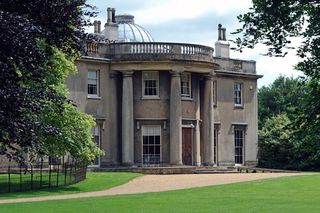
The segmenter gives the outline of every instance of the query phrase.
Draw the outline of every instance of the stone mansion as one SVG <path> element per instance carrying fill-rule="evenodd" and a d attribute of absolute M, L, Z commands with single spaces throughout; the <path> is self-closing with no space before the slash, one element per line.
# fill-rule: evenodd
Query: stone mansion
<path fill-rule="evenodd" d="M 77 62 L 78 73 L 70 75 L 67 80 L 67 85 L 70 91 L 70 97 L 77 105 L 80 110 L 95 117 L 97 125 L 92 131 L 96 142 L 105 152 L 105 156 L 95 159 L 94 164 L 102 167 L 124 165 L 144 166 L 163 165 L 203 165 L 214 166 L 255 165 L 257 160 L 257 80 L 262 77 L 256 74 L 256 62 L 229 58 L 229 44 L 226 40 L 226 29 L 219 25 L 218 32 L 218 37 L 215 48 L 194 44 L 156 42 L 146 30 L 135 23 L 133 15 L 116 15 L 114 8 L 108 8 L 107 20 L 102 31 L 100 21 L 94 21 L 94 34 L 97 38 L 101 38 L 101 42 L 86 44 L 86 50 Z"/>

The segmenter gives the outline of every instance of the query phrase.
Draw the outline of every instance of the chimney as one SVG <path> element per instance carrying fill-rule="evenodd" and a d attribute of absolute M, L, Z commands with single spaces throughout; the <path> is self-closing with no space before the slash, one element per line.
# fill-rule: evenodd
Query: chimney
<path fill-rule="evenodd" d="M 94 26 L 94 33 L 96 34 L 100 34 L 101 32 L 101 21 L 99 21 L 95 20 L 93 24 Z"/>
<path fill-rule="evenodd" d="M 103 32 L 105 37 L 106 38 L 110 40 L 114 41 L 118 40 L 118 25 L 115 20 L 115 8 L 109 8 L 111 7 L 107 8 L 107 22 L 105 23 Z"/>
<path fill-rule="evenodd" d="M 112 13 L 111 8 L 107 8 L 107 23 L 111 23 L 112 19 Z"/>
<path fill-rule="evenodd" d="M 111 9 L 112 13 L 112 23 L 116 23 L 115 18 L 115 8 L 113 8 Z"/>
<path fill-rule="evenodd" d="M 231 57 L 230 56 L 229 49 L 230 45 L 226 40 L 226 28 L 222 28 L 222 26 L 220 23 L 218 26 L 218 40 L 215 44 L 215 49 L 216 57 L 227 58 Z"/>

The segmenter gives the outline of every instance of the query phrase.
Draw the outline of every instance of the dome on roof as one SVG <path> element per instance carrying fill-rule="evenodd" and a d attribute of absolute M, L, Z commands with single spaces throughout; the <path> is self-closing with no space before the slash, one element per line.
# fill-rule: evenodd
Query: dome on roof
<path fill-rule="evenodd" d="M 149 32 L 139 25 L 135 24 L 134 21 L 134 16 L 127 14 L 123 14 L 125 15 L 119 15 L 115 16 L 115 21 L 118 25 L 118 41 L 121 42 L 154 42 L 154 40 L 150 34 Z"/>

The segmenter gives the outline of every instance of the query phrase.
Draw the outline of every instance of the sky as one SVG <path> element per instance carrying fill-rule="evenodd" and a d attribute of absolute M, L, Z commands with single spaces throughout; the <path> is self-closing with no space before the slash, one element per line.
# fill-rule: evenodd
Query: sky
<path fill-rule="evenodd" d="M 238 36 L 229 34 L 242 26 L 237 19 L 238 15 L 249 11 L 251 4 L 251 0 L 156 0 L 86 0 L 91 5 L 97 7 L 98 16 L 94 19 L 102 21 L 102 27 L 106 21 L 106 12 L 108 7 L 115 8 L 116 14 L 130 14 L 135 16 L 135 22 L 146 29 L 152 36 L 156 42 L 174 42 L 199 44 L 214 47 L 214 43 L 217 41 L 218 23 L 227 28 L 227 39 L 233 39 Z M 299 61 L 293 50 L 285 58 L 279 58 L 264 56 L 261 54 L 266 53 L 266 47 L 259 45 L 254 50 L 246 49 L 241 53 L 230 50 L 230 57 L 235 58 L 256 61 L 257 74 L 265 76 L 257 82 L 260 87 L 269 85 L 280 75 L 297 77 L 302 74 L 292 68 Z"/>

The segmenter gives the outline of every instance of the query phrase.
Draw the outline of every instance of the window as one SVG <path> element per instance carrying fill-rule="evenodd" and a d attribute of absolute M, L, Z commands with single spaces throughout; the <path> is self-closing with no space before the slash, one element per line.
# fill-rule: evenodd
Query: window
<path fill-rule="evenodd" d="M 235 83 L 234 86 L 234 100 L 235 106 L 242 106 L 242 83 Z"/>
<path fill-rule="evenodd" d="M 244 130 L 240 129 L 236 129 L 234 130 L 234 134 L 235 152 L 235 164 L 243 164 L 243 160 L 244 142 Z"/>
<path fill-rule="evenodd" d="M 217 151 L 218 145 L 218 129 L 216 128 L 214 128 L 214 160 L 215 162 L 213 163 L 218 164 L 218 149 Z"/>
<path fill-rule="evenodd" d="M 88 72 L 88 95 L 96 96 L 100 95 L 98 94 L 99 90 L 98 88 L 99 80 L 99 73 L 98 71 L 90 70 Z"/>
<path fill-rule="evenodd" d="M 150 98 L 155 97 L 159 97 L 159 73 L 157 72 L 144 72 L 142 73 L 143 83 L 143 97 L 148 97 Z"/>
<path fill-rule="evenodd" d="M 181 95 L 182 97 L 186 97 L 191 98 L 191 73 L 182 73 L 181 76 Z"/>
<path fill-rule="evenodd" d="M 159 164 L 160 162 L 160 130 L 161 126 L 143 126 L 142 129 L 143 157 L 143 163 L 146 164 Z"/>
<path fill-rule="evenodd" d="M 92 129 L 92 131 L 93 139 L 97 146 L 100 147 L 100 126 L 96 125 L 98 126 L 94 126 Z M 100 164 L 100 159 L 101 158 L 97 157 L 92 161 L 92 165 L 95 166 L 99 166 Z"/>
<path fill-rule="evenodd" d="M 213 102 L 214 106 L 217 106 L 217 82 L 215 79 L 213 82 L 213 91 L 214 89 L 213 94 Z"/>

